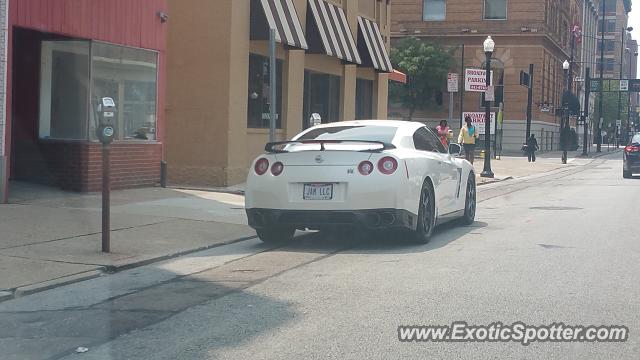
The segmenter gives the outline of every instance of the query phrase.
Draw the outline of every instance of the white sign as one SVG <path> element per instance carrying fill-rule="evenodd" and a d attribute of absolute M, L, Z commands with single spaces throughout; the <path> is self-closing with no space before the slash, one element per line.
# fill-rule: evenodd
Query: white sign
<path fill-rule="evenodd" d="M 495 101 L 495 87 L 493 86 L 488 86 L 485 93 L 485 101 Z"/>
<path fill-rule="evenodd" d="M 459 90 L 459 74 L 455 73 L 449 73 L 448 76 L 448 80 L 447 84 L 448 88 L 448 92 L 453 93 L 458 92 Z"/>
<path fill-rule="evenodd" d="M 620 120 L 616 120 L 616 125 L 617 127 L 621 127 L 622 125 L 622 121 Z"/>
<path fill-rule="evenodd" d="M 485 92 L 486 88 L 486 70 L 478 69 L 465 69 L 465 91 L 476 92 Z M 491 71 L 490 78 L 490 85 L 493 85 L 493 71 Z"/>
<path fill-rule="evenodd" d="M 628 91 L 629 89 L 629 81 L 627 80 L 620 80 L 620 91 Z"/>
<path fill-rule="evenodd" d="M 472 120 L 472 124 L 476 127 L 479 135 L 485 135 L 485 112 L 463 112 L 463 118 L 470 116 Z M 496 116 L 495 112 L 492 112 L 490 122 L 491 130 L 491 134 L 495 136 L 495 126 Z M 465 126 L 467 125 L 462 125 Z"/>

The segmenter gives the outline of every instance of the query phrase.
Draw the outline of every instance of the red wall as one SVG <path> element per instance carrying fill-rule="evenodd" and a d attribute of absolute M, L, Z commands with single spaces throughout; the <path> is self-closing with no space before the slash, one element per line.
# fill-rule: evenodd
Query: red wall
<path fill-rule="evenodd" d="M 114 143 L 114 159 L 113 184 L 115 188 L 156 184 L 159 180 L 160 162 L 163 156 L 165 92 L 165 56 L 167 23 L 162 23 L 157 15 L 160 11 L 167 12 L 167 0 L 9 0 L 9 34 L 8 69 L 13 69 L 14 28 L 18 27 L 78 38 L 98 40 L 123 45 L 159 51 L 158 77 L 157 132 L 158 144 Z M 100 159 L 99 144 L 66 143 L 38 142 L 35 128 L 38 119 L 28 119 L 28 123 L 16 124 L 26 119 L 12 118 L 12 105 L 17 109 L 24 108 L 31 99 L 12 93 L 16 88 L 12 83 L 14 75 L 9 70 L 7 87 L 8 91 L 6 104 L 8 121 L 6 148 L 12 161 L 20 170 L 16 177 L 23 178 L 25 174 L 34 174 L 37 169 L 44 170 L 40 160 L 30 164 L 12 158 L 12 135 L 21 143 L 33 134 L 31 150 L 51 151 L 45 156 L 43 152 L 38 156 L 39 160 L 47 159 L 46 172 L 53 181 L 65 188 L 84 191 L 94 191 L 99 189 L 100 174 L 96 170 L 96 159 Z M 62 176 L 63 172 L 54 170 L 54 164 L 70 172 L 68 176 Z M 28 158 L 37 154 L 27 150 L 22 155 Z M 33 92 L 39 92 L 39 85 L 33 83 Z M 126 153 L 136 154 L 132 157 L 126 156 Z M 76 179 L 64 179 L 70 175 Z M 29 166 L 33 166 L 33 171 L 29 171 Z"/>
<path fill-rule="evenodd" d="M 160 11 L 167 12 L 167 0 L 18 0 L 10 0 L 10 24 L 17 26 L 82 38 L 99 40 L 131 46 L 164 51 L 166 47 L 166 29 L 167 23 L 162 24 L 157 14 Z"/>

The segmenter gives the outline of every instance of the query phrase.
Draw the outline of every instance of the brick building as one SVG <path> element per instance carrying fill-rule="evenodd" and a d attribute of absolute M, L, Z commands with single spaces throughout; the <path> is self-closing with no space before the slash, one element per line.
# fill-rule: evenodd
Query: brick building
<path fill-rule="evenodd" d="M 96 136 L 97 118 L 95 110 L 101 97 L 113 97 L 118 107 L 115 119 L 115 141 L 112 145 L 112 188 L 152 185 L 159 182 L 163 147 L 164 72 L 166 23 L 161 15 L 167 10 L 166 0 L 131 1 L 127 0 L 112 0 L 107 6 L 103 0 L 5 0 L 0 4 L 8 7 L 8 24 L 5 32 L 7 44 L 6 124 L 0 120 L 1 138 L 0 164 L 4 195 L 0 201 L 6 201 L 7 179 L 40 183 L 78 191 L 98 191 L 101 183 L 101 146 Z"/>
<path fill-rule="evenodd" d="M 308 126 L 312 113 L 320 114 L 323 122 L 372 118 L 387 118 L 387 86 L 391 65 L 387 55 L 390 21 L 389 14 L 390 0 L 169 0 L 171 18 L 168 39 L 167 139 L 166 146 L 169 183 L 197 186 L 228 186 L 244 182 L 252 160 L 262 152 L 269 138 L 268 28 L 276 28 L 276 78 L 276 139 L 281 140 L 289 139 Z"/>
<path fill-rule="evenodd" d="M 562 95 L 566 83 L 562 63 L 571 58 L 572 30 L 575 24 L 583 27 L 586 18 L 593 27 L 597 5 L 593 1 L 571 0 L 564 1 L 546 0 L 396 0 L 392 2 L 392 41 L 411 36 L 455 48 L 456 63 L 450 71 L 460 73 L 463 46 L 464 50 L 464 68 L 484 67 L 483 41 L 489 35 L 493 37 L 496 47 L 492 61 L 496 91 L 496 107 L 499 102 L 504 102 L 504 116 L 503 149 L 508 150 L 519 150 L 525 137 L 526 119 L 527 89 L 519 85 L 521 70 L 528 71 L 529 63 L 534 65 L 532 132 L 539 138 L 542 148 L 549 149 L 558 147 Z M 573 74 L 576 78 L 582 74 L 584 48 L 591 47 L 587 54 L 595 54 L 596 41 L 575 41 Z M 442 96 L 442 105 L 435 109 L 419 112 L 413 119 L 432 123 L 448 117 L 448 96 Z M 464 112 L 484 111 L 479 93 L 465 92 L 464 97 Z M 394 104 L 390 104 L 390 115 L 401 118 L 406 112 Z M 454 119 L 460 115 L 460 95 L 454 96 Z M 453 125 L 457 129 L 459 121 L 454 121 Z M 574 91 L 578 90 L 578 86 L 574 84 Z"/>

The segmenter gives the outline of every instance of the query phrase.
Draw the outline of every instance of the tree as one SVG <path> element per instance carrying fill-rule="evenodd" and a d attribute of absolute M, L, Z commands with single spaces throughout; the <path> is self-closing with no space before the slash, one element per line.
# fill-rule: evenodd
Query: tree
<path fill-rule="evenodd" d="M 618 118 L 618 92 L 603 92 L 603 122 L 602 129 L 611 129 L 616 126 L 616 121 Z M 628 94 L 624 92 L 621 99 L 620 106 L 620 116 L 624 123 L 626 123 L 628 108 Z M 599 121 L 600 117 L 599 110 L 599 94 L 596 102 L 595 111 L 592 117 L 593 121 Z"/>
<path fill-rule="evenodd" d="M 440 45 L 422 41 L 414 37 L 401 40 L 395 44 L 391 51 L 390 56 L 394 68 L 406 74 L 408 79 L 407 84 L 391 84 L 390 95 L 392 100 L 400 103 L 409 110 L 409 119 L 411 120 L 416 109 L 426 109 L 433 105 L 435 99 L 439 96 L 446 81 L 449 70 L 454 63 L 452 52 L 443 49 Z"/>

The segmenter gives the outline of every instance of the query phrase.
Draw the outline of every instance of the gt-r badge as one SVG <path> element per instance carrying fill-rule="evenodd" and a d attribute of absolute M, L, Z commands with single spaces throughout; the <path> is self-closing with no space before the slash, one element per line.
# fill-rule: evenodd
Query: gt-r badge
<path fill-rule="evenodd" d="M 315 158 L 315 162 L 318 163 L 322 163 L 324 160 L 322 156 L 321 155 L 317 155 Z"/>

